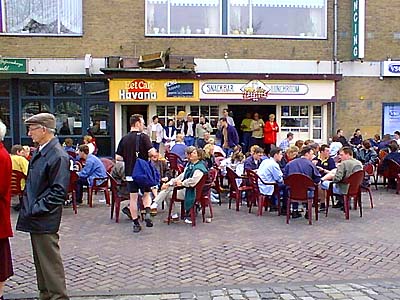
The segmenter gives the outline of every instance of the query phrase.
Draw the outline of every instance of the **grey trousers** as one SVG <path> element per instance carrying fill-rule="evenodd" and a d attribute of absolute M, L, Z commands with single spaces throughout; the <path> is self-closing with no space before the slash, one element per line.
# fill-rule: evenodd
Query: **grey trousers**
<path fill-rule="evenodd" d="M 34 262 L 36 270 L 37 282 L 39 293 L 39 300 L 68 300 L 69 298 L 67 294 L 64 269 L 61 257 L 59 243 L 59 236 L 57 233 L 51 234 L 37 234 L 31 233 L 31 240 Z"/>
<path fill-rule="evenodd" d="M 172 197 L 174 187 L 172 186 L 171 186 L 166 189 L 159 192 L 157 196 L 154 198 L 154 202 L 156 202 L 158 206 L 159 205 L 164 201 L 166 202 L 166 207 L 167 211 L 168 211 L 170 203 L 170 200 Z M 180 189 L 182 190 L 178 190 L 177 194 L 177 198 L 180 199 L 184 199 L 185 195 L 185 189 Z M 173 214 L 177 211 L 175 209 L 174 207 L 171 213 Z"/>

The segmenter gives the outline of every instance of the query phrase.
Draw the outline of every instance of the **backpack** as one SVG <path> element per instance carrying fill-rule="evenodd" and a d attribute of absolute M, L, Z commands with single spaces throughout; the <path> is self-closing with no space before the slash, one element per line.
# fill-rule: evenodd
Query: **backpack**
<path fill-rule="evenodd" d="M 136 160 L 135 165 L 132 172 L 132 179 L 139 187 L 144 188 L 150 188 L 154 186 L 158 186 L 160 182 L 160 175 L 157 169 L 153 165 L 150 161 L 143 159 L 139 157 L 139 146 L 140 142 L 141 134 L 138 134 L 136 141 Z"/>

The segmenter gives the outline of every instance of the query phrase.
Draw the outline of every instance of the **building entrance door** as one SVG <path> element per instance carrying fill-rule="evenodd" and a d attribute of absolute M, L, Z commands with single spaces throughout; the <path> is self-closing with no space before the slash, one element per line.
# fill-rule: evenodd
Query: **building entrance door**
<path fill-rule="evenodd" d="M 123 134 L 121 135 L 123 135 L 129 131 L 130 131 L 130 116 L 134 114 L 139 114 L 143 115 L 144 121 L 148 120 L 148 105 L 124 105 L 123 107 L 122 105 L 122 109 L 123 115 L 122 113 L 123 118 L 122 123 L 123 129 L 122 127 Z"/>

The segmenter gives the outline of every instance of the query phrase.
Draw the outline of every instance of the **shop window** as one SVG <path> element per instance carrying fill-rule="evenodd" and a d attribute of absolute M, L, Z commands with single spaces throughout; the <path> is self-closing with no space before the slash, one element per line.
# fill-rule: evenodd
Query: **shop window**
<path fill-rule="evenodd" d="M 85 82 L 85 94 L 91 96 L 100 96 L 100 95 L 104 96 L 104 95 L 108 97 L 108 86 L 106 82 Z"/>
<path fill-rule="evenodd" d="M 208 105 L 200 105 L 198 106 L 190 106 L 190 110 L 192 115 L 195 122 L 199 122 L 199 117 L 200 115 L 204 115 L 205 117 L 209 122 L 213 129 L 216 129 L 217 127 L 218 122 L 219 118 L 219 108 L 218 106 Z"/>
<path fill-rule="evenodd" d="M 322 139 L 322 107 L 320 106 L 313 106 L 313 137 L 311 138 L 316 139 Z"/>
<path fill-rule="evenodd" d="M 21 92 L 22 96 L 48 96 L 50 95 L 51 85 L 49 82 L 39 81 L 26 81 L 22 82 L 22 87 Z"/>
<path fill-rule="evenodd" d="M 110 109 L 108 104 L 91 104 L 90 107 L 90 129 L 93 134 L 97 136 L 100 135 L 109 135 L 111 117 L 110 119 Z"/>
<path fill-rule="evenodd" d="M 327 38 L 327 0 L 224 0 L 146 0 L 146 35 L 180 35 L 189 36 L 226 35 L 242 37 L 261 36 L 279 38 Z"/>
<path fill-rule="evenodd" d="M 54 83 L 54 95 L 57 96 L 81 96 L 82 94 L 82 84 L 80 83 Z"/>
<path fill-rule="evenodd" d="M 21 110 L 22 116 L 22 120 L 21 125 L 24 126 L 24 121 L 34 115 L 40 113 L 51 113 L 50 108 L 50 101 L 48 100 L 23 100 L 22 103 L 22 112 Z M 27 135 L 27 127 L 25 126 L 25 131 L 22 132 L 26 135 Z"/>
<path fill-rule="evenodd" d="M 57 133 L 62 136 L 78 135 L 82 135 L 82 107 L 80 99 L 78 100 L 55 100 L 54 110 L 54 114 L 56 118 L 57 129 Z"/>
<path fill-rule="evenodd" d="M 303 132 L 307 132 L 309 127 L 309 111 L 308 106 L 281 106 L 281 126 L 283 131 Z"/>
<path fill-rule="evenodd" d="M 184 113 L 186 109 L 184 105 L 179 105 L 177 106 L 156 106 L 156 113 L 159 117 L 159 121 L 164 127 L 167 123 L 168 118 L 169 119 L 173 119 L 176 123 L 176 116 L 180 111 L 184 111 Z"/>
<path fill-rule="evenodd" d="M 82 0 L 21 0 L 17 1 L 13 0 L 4 0 L 0 2 L 0 32 L 19 34 L 52 35 L 82 35 Z"/>

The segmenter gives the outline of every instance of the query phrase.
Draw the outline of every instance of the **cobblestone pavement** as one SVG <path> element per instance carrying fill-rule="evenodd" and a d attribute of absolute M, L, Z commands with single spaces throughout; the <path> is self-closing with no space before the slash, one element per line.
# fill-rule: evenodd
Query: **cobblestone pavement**
<path fill-rule="evenodd" d="M 346 221 L 342 212 L 333 208 L 326 219 L 321 213 L 320 220 L 309 226 L 304 218 L 295 219 L 287 226 L 284 217 L 279 217 L 274 213 L 266 213 L 261 217 L 255 216 L 255 209 L 250 215 L 244 206 L 239 212 L 228 210 L 225 202 L 222 207 L 214 206 L 214 218 L 212 223 L 201 223 L 200 217 L 195 228 L 183 223 L 167 225 L 163 223 L 166 213 L 160 213 L 154 220 L 154 228 L 144 228 L 140 234 L 133 234 L 130 221 L 123 215 L 119 224 L 109 218 L 110 208 L 98 202 L 93 209 L 82 205 L 75 216 L 70 208 L 65 209 L 60 235 L 62 252 L 66 273 L 68 290 L 73 295 L 105 295 L 133 294 L 153 294 L 154 299 L 190 298 L 224 300 L 257 299 L 261 298 L 286 299 L 400 299 L 400 282 L 393 279 L 400 278 L 400 232 L 399 228 L 400 196 L 382 189 L 373 192 L 375 208 L 370 209 L 367 195 L 363 194 L 364 217 L 359 219 L 358 212 L 352 210 L 350 221 Z M 7 283 L 5 291 L 9 298 L 19 299 L 36 295 L 36 280 L 28 234 L 17 232 L 11 241 L 14 259 L 15 275 Z M 208 288 L 203 292 L 192 294 L 169 294 L 175 291 L 195 291 L 201 288 Z M 135 296 L 108 297 L 90 299 L 140 299 Z M 314 285 L 320 283 L 338 282 L 338 284 Z M 235 289 L 216 290 L 222 287 L 235 287 Z M 365 280 L 364 284 L 357 285 L 356 280 Z M 147 297 L 141 296 L 145 300 L 154 300 Z M 294 285 L 301 282 L 308 284 Z"/>

